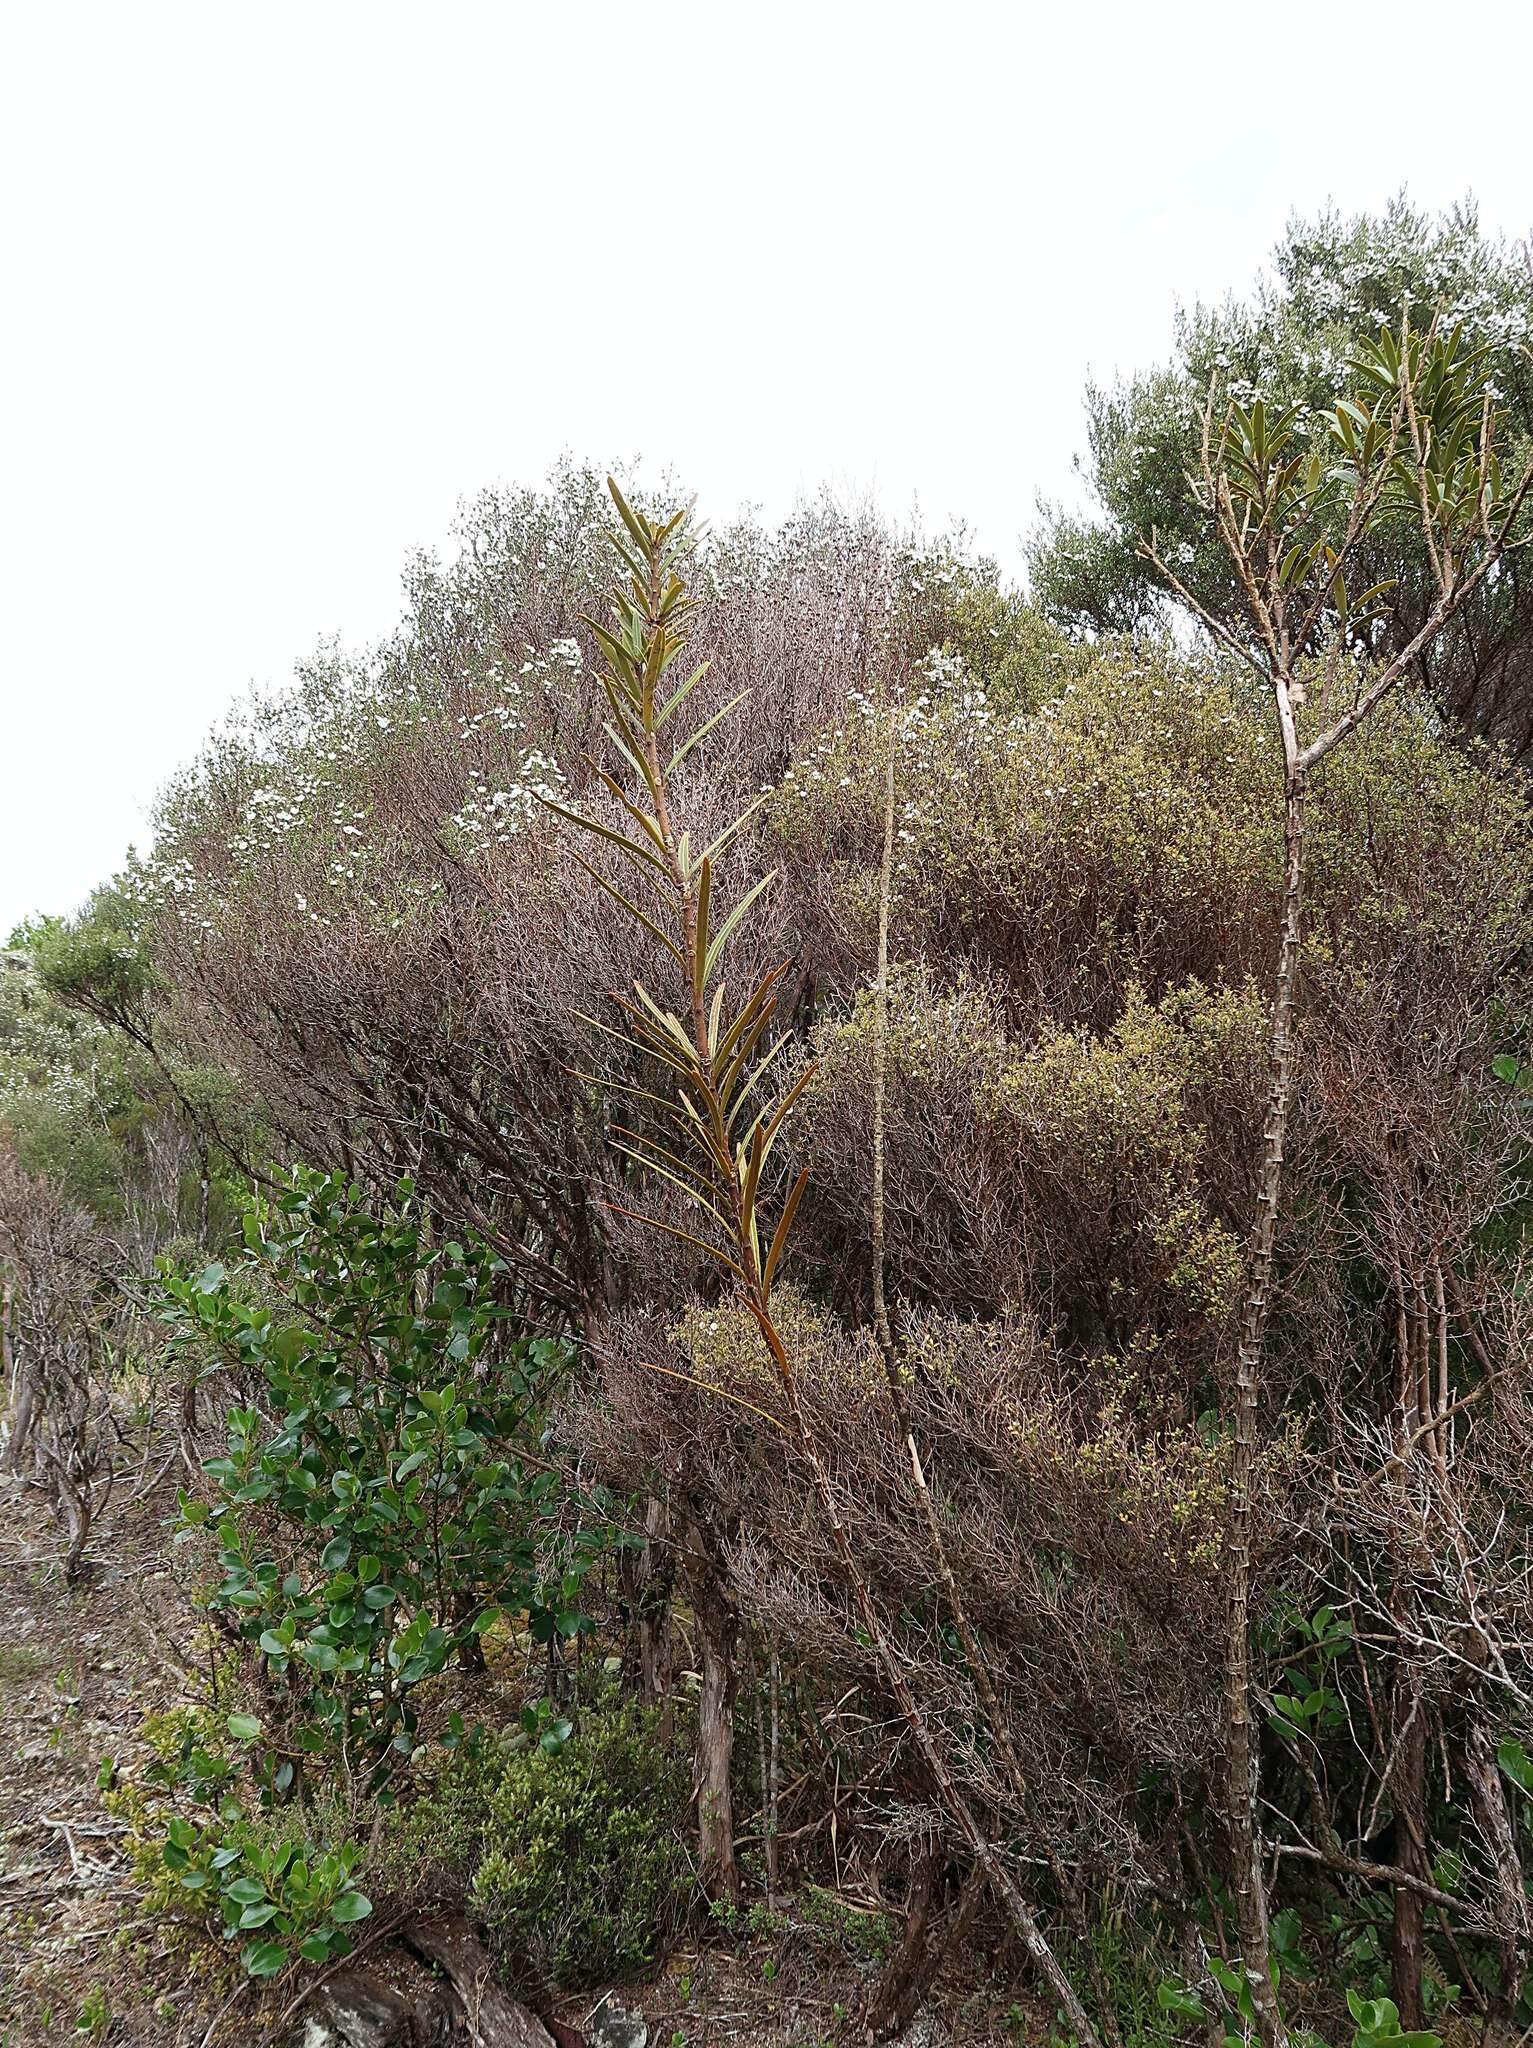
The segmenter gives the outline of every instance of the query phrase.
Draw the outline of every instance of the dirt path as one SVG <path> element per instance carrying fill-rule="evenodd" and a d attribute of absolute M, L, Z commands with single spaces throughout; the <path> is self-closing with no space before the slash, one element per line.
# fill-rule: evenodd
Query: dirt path
<path fill-rule="evenodd" d="M 272 2014 L 231 1971 L 192 1962 L 172 1923 L 144 1916 L 129 1863 L 124 1826 L 104 1809 L 99 1784 L 104 1762 L 136 1773 L 146 1760 L 142 1720 L 194 1695 L 179 1659 L 191 1654 L 198 1634 L 166 1535 L 180 1466 L 161 1453 L 165 1469 L 145 1492 L 134 1472 L 125 1473 L 93 1531 L 79 1585 L 65 1585 L 62 1539 L 46 1497 L 32 1482 L 0 1474 L 0 2048 L 59 2048 L 59 2044 L 98 2043 L 110 2048 L 200 2048 L 233 1983 L 238 1993 L 215 2029 L 215 2048 L 271 2048 Z M 647 2014 L 650 2048 L 824 2048 L 860 1988 L 861 1972 L 785 1921 L 758 1927 L 750 1914 L 726 1938 L 674 1957 L 655 1983 L 621 1988 L 618 1997 Z M 992 2043 L 1020 2038 L 983 1997 L 978 2010 L 935 2023 L 928 2014 L 910 2034 L 910 2042 Z M 597 1999 L 561 2000 L 559 2040 L 581 2042 Z"/>
<path fill-rule="evenodd" d="M 135 1497 L 134 1474 L 121 1479 L 89 1542 L 86 1571 L 73 1589 L 63 1581 L 60 1535 L 45 1494 L 27 1479 L 0 1477 L 0 2048 L 97 2041 L 151 2048 L 186 2040 L 193 2017 L 177 1994 L 178 1970 L 152 1925 L 140 1921 L 119 1823 L 104 1810 L 97 1784 L 104 1760 L 136 1760 L 142 1718 L 177 1698 L 179 1674 L 171 1648 L 157 1646 L 156 1636 L 188 1637 L 182 1595 L 165 1566 L 164 1517 L 174 1504 L 174 1482 L 168 1474 L 142 1498 Z"/>

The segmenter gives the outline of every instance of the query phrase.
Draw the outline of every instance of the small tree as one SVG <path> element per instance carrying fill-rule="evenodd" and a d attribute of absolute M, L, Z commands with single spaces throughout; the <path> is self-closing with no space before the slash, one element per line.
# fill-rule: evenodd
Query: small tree
<path fill-rule="evenodd" d="M 1295 1006 L 1300 972 L 1305 802 L 1314 771 L 1366 720 L 1502 563 L 1533 480 L 1533 464 L 1514 482 L 1506 476 L 1486 350 L 1468 347 L 1461 332 L 1413 328 L 1407 309 L 1397 338 L 1386 329 L 1351 359 L 1352 385 L 1309 436 L 1297 406 L 1269 416 L 1263 400 L 1220 407 L 1220 386 L 1210 385 L 1193 493 L 1231 565 L 1243 608 L 1237 623 L 1207 609 L 1151 535 L 1143 553 L 1222 646 L 1253 670 L 1271 695 L 1282 747 L 1285 858 L 1279 941 L 1271 1000 L 1267 1105 L 1234 1374 L 1225 1565 L 1228 1581 L 1226 1724 L 1230 1855 L 1245 1969 L 1258 2033 L 1268 2048 L 1284 2038 L 1271 1972 L 1260 1824 L 1251 1648 L 1252 1491 L 1261 1382 L 1288 1121 L 1295 1083 Z M 1372 538 L 1407 515 L 1416 521 L 1436 591 L 1425 621 L 1372 670 L 1353 653 L 1387 617 L 1392 584 L 1380 582 L 1353 598 L 1347 581 Z"/>

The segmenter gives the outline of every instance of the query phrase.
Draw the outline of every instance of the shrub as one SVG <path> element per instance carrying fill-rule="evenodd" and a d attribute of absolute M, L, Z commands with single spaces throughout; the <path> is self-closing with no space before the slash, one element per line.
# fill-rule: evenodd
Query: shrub
<path fill-rule="evenodd" d="M 493 1295 L 501 1263 L 485 1245 L 430 1244 L 406 1181 L 389 1215 L 372 1217 L 342 1178 L 300 1170 L 272 1201 L 254 1200 L 245 1215 L 246 1259 L 233 1276 L 217 1263 L 194 1278 L 167 1273 L 164 1311 L 176 1352 L 221 1358 L 244 1376 L 257 1372 L 278 1409 L 276 1422 L 257 1404 L 229 1410 L 229 1453 L 206 1462 L 212 1501 L 181 1495 L 183 1533 L 205 1528 L 215 1535 L 222 1574 L 209 1599 L 264 1656 L 272 1679 L 287 1678 L 299 1751 L 346 1767 L 362 1757 L 382 1784 L 390 1750 L 408 1757 L 420 1725 L 414 1690 L 483 1633 L 501 1611 L 528 1612 L 537 1638 L 576 1634 L 582 1624 L 570 1605 L 597 1541 L 562 1530 L 557 1480 L 533 1451 L 543 1401 L 566 1361 L 554 1340 L 496 1343 L 503 1314 Z M 296 1778 L 291 1750 L 257 1767 L 269 1796 L 285 1796 Z"/>
<path fill-rule="evenodd" d="M 240 1958 L 250 1976 L 274 1976 L 297 1956 L 317 1964 L 351 1952 L 351 1926 L 372 1914 L 372 1902 L 352 1880 L 361 1851 L 354 1841 L 313 1835 L 301 1817 L 291 1811 L 277 1827 L 240 1816 L 202 1827 L 182 1816 L 171 1816 L 162 1853 L 166 1868 L 200 1908 L 216 1913 L 226 1940 L 241 1941 Z"/>
<path fill-rule="evenodd" d="M 532 1742 L 525 1733 L 475 1742 L 445 1759 L 407 1817 L 397 1823 L 385 1854 L 403 1883 L 465 1892 L 512 1962 L 544 1981 L 572 1987 L 653 1964 L 685 1916 L 693 1887 L 686 1834 L 690 1774 L 684 1746 L 661 1743 L 657 1712 L 630 1703 L 591 1713 L 563 1746 Z"/>
<path fill-rule="evenodd" d="M 350 1953 L 353 1926 L 373 1911 L 353 1877 L 360 1855 L 352 1804 L 334 1792 L 321 1792 L 305 1804 L 253 1810 L 245 1803 L 262 1727 L 257 1716 L 184 1705 L 145 1718 L 139 1731 L 150 1757 L 139 1771 L 123 1771 L 114 1759 L 105 1759 L 97 1781 L 107 1810 L 125 1821 L 134 1876 L 145 1911 L 198 1937 L 217 1933 L 240 1946 L 241 1962 L 253 1977 L 275 1976 L 296 1957 L 318 1963 Z"/>

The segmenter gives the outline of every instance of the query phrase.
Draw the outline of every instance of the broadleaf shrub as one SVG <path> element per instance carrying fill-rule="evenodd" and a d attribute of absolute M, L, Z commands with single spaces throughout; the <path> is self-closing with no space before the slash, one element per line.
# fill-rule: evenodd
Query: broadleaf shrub
<path fill-rule="evenodd" d="M 297 1773 L 292 1752 L 367 1768 L 376 1789 L 414 1745 L 421 1725 L 414 1690 L 487 1630 L 500 1612 L 527 1613 L 538 1638 L 576 1634 L 583 1623 L 572 1602 L 605 1533 L 571 1525 L 557 1477 L 535 1450 L 543 1405 L 567 1364 L 566 1348 L 550 1339 L 506 1340 L 494 1289 L 502 1265 L 486 1244 L 430 1243 L 406 1181 L 390 1213 L 376 1218 L 342 1177 L 300 1169 L 274 1198 L 253 1198 L 245 1214 L 245 1259 L 230 1271 L 215 1263 L 193 1277 L 166 1272 L 163 1312 L 175 1350 L 217 1355 L 268 1398 L 230 1409 L 228 1453 L 205 1462 L 212 1498 L 181 1495 L 181 1535 L 213 1534 L 221 1574 L 208 1599 L 264 1657 L 271 1679 L 284 1680 L 293 1740 L 257 1765 L 267 1796 L 287 1794 Z"/>

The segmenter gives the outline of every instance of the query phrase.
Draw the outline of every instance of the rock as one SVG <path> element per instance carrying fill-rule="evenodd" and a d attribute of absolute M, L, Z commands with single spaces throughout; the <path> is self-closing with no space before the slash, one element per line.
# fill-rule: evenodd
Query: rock
<path fill-rule="evenodd" d="M 947 2027 L 937 2014 L 928 2008 L 918 2014 L 892 2044 L 892 2048 L 943 2048 L 950 2038 Z"/>
<path fill-rule="evenodd" d="M 629 2010 L 616 2003 L 609 1993 L 597 2006 L 587 2020 L 585 2034 L 586 2048 L 647 2048 L 649 2030 L 647 2021 L 641 2013 Z"/>
<path fill-rule="evenodd" d="M 463 2038 L 460 2028 L 461 2010 L 449 1985 L 425 1980 L 409 1992 L 399 1990 L 371 1970 L 355 1969 L 341 1972 L 326 1982 L 304 2036 L 301 2048 L 439 2048 Z"/>

